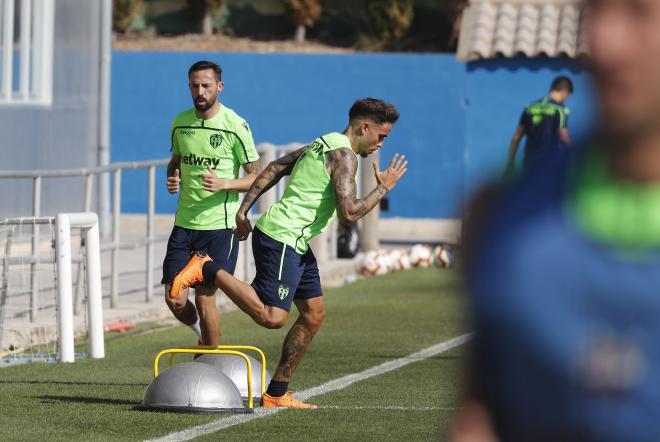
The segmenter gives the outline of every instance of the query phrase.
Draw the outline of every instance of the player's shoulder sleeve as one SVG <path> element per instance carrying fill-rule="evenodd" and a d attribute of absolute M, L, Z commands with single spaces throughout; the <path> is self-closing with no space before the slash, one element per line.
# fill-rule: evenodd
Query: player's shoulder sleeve
<path fill-rule="evenodd" d="M 322 136 L 317 139 L 322 145 L 324 151 L 329 151 L 344 148 L 351 149 L 350 141 L 346 135 L 336 132 L 332 132 Z"/>
<path fill-rule="evenodd" d="M 568 117 L 570 113 L 570 111 L 568 107 L 564 106 L 559 106 L 558 105 L 556 114 L 557 122 L 557 128 L 560 129 L 567 128 L 568 126 Z"/>
<path fill-rule="evenodd" d="M 171 151 L 173 155 L 180 155 L 180 149 L 177 136 L 176 137 L 177 125 L 177 118 L 179 117 L 175 117 L 172 122 L 171 127 L 171 131 L 170 136 L 171 144 L 170 151 Z"/>
<path fill-rule="evenodd" d="M 180 149 L 178 141 L 177 132 L 180 128 L 189 126 L 191 123 L 190 119 L 191 111 L 190 109 L 180 113 L 173 119 L 171 127 L 170 139 L 171 144 L 170 151 L 175 155 L 180 155 Z"/>
<path fill-rule="evenodd" d="M 236 137 L 236 141 L 233 146 L 234 152 L 240 163 L 240 164 L 244 164 L 257 161 L 259 158 L 250 128 L 246 121 L 236 113 L 232 112 L 231 121 L 232 129 Z"/>

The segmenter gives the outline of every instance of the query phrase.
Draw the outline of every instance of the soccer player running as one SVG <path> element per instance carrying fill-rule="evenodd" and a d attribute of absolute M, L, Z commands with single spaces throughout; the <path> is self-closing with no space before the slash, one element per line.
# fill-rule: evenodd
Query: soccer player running
<path fill-rule="evenodd" d="M 358 166 L 358 155 L 365 157 L 382 147 L 399 115 L 395 107 L 378 99 L 367 98 L 356 101 L 350 109 L 348 126 L 342 133 L 336 132 L 325 134 L 309 144 L 269 164 L 254 182 L 246 195 L 236 216 L 237 227 L 235 231 L 240 240 L 245 240 L 253 228 L 246 215 L 257 199 L 286 175 L 290 175 L 286 189 L 281 199 L 276 203 L 257 221 L 252 240 L 257 273 L 251 285 L 236 279 L 219 264 L 206 255 L 193 256 L 188 265 L 174 280 L 172 295 L 192 285 L 211 282 L 224 291 L 235 304 L 261 326 L 274 329 L 283 327 L 287 320 L 292 303 L 296 305 L 299 315 L 284 340 L 281 358 L 262 402 L 264 407 L 316 408 L 316 406 L 298 401 L 288 391 L 288 384 L 322 323 L 325 313 L 317 262 L 308 244 L 310 239 L 324 231 L 337 215 L 342 223 L 352 223 L 363 217 L 390 192 L 407 169 L 405 157 L 395 154 L 386 170 L 381 172 L 373 165 L 377 186 L 363 198 L 357 198 L 355 177 Z"/>
<path fill-rule="evenodd" d="M 516 155 L 522 136 L 526 137 L 523 162 L 525 167 L 548 154 L 555 154 L 571 147 L 572 143 L 568 129 L 568 117 L 570 110 L 564 104 L 573 93 L 573 83 L 568 77 L 560 76 L 553 80 L 549 94 L 545 97 L 530 104 L 523 110 L 519 123 L 510 143 L 506 175 L 513 173 Z"/>
<path fill-rule="evenodd" d="M 167 168 L 167 189 L 172 194 L 179 192 L 178 202 L 174 226 L 170 236 L 164 261 L 162 282 L 166 289 L 166 303 L 176 318 L 193 329 L 197 335 L 200 343 L 208 345 L 218 345 L 220 340 L 220 325 L 215 293 L 217 289 L 211 284 L 200 284 L 195 287 L 195 305 L 188 301 L 188 290 L 179 290 L 175 296 L 171 296 L 171 286 L 175 276 L 184 268 L 190 257 L 192 251 L 202 251 L 212 257 L 215 263 L 229 273 L 233 273 L 236 265 L 238 250 L 238 242 L 234 234 L 235 216 L 239 206 L 238 193 L 248 189 L 260 171 L 257 154 L 249 127 L 245 121 L 233 111 L 219 102 L 218 97 L 224 86 L 221 77 L 222 70 L 217 64 L 207 61 L 199 61 L 191 66 L 188 72 L 189 86 L 194 106 L 176 116 L 171 129 L 172 156 Z M 239 170 L 242 165 L 247 174 L 239 179 Z"/>

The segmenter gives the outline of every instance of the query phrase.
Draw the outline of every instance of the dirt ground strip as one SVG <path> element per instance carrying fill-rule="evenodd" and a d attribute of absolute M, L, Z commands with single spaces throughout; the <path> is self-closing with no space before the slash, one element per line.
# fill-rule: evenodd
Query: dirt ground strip
<path fill-rule="evenodd" d="M 114 33 L 113 38 L 113 49 L 118 50 L 138 51 L 142 50 L 159 51 L 194 51 L 227 52 L 254 52 L 271 53 L 275 52 L 296 53 L 353 53 L 354 49 L 332 46 L 312 41 L 307 41 L 303 43 L 297 43 L 292 40 L 279 40 L 263 41 L 240 37 L 235 37 L 219 34 L 208 37 L 197 34 L 189 34 L 173 36 L 157 36 L 122 34 Z"/>

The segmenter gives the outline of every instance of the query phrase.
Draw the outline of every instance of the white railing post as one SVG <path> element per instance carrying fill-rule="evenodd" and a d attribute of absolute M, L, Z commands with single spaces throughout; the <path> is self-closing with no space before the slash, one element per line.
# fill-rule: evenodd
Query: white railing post
<path fill-rule="evenodd" d="M 31 286 L 30 305 L 30 321 L 34 322 L 38 316 L 39 300 L 38 260 L 36 260 L 30 264 L 31 277 L 30 282 Z M 33 179 L 33 217 L 37 218 L 40 217 L 41 180 L 41 177 L 38 176 Z M 39 226 L 35 224 L 33 227 L 32 246 L 32 255 L 34 256 L 38 255 L 39 250 L 40 234 Z"/>
<path fill-rule="evenodd" d="M 78 315 L 82 305 L 82 299 L 84 295 L 82 295 L 83 281 L 83 266 L 82 262 L 79 262 L 76 267 L 76 286 L 74 296 L 74 315 Z M 89 173 L 84 176 L 85 180 L 83 206 L 83 212 L 91 212 L 93 180 L 94 176 L 92 173 Z"/>
<path fill-rule="evenodd" d="M 360 229 L 361 251 L 378 250 L 380 246 L 379 239 L 379 220 L 380 214 L 379 205 L 377 205 L 360 220 Z M 377 186 L 376 178 L 372 170 L 372 163 L 379 167 L 379 152 L 377 151 L 367 158 L 361 159 L 361 166 L 363 171 L 361 178 L 360 186 L 362 195 L 366 195 Z"/>
<path fill-rule="evenodd" d="M 148 240 L 146 248 L 146 302 L 150 302 L 153 296 L 154 274 L 154 252 L 153 248 L 154 234 L 155 197 L 155 166 L 149 166 L 148 171 L 148 199 L 147 203 L 148 207 L 147 212 L 147 236 Z"/>
<path fill-rule="evenodd" d="M 276 200 L 276 189 L 273 187 L 261 196 L 256 203 L 256 212 L 260 214 L 265 213 L 268 209 Z M 260 161 L 263 170 L 269 165 L 268 164 L 276 159 L 276 147 L 271 144 L 264 143 L 259 145 L 261 150 Z"/>
<path fill-rule="evenodd" d="M 113 216 L 112 239 L 113 245 L 111 259 L 112 259 L 111 268 L 111 295 L 110 308 L 116 308 L 119 304 L 119 298 L 118 294 L 119 290 L 119 256 L 120 230 L 121 196 L 121 168 L 117 168 L 114 173 L 113 186 Z"/>
<path fill-rule="evenodd" d="M 338 225 L 338 221 L 336 217 L 332 222 L 329 227 L 329 246 L 328 244 L 329 250 L 328 259 L 332 260 L 337 259 L 337 249 L 338 231 L 337 233 Z"/>

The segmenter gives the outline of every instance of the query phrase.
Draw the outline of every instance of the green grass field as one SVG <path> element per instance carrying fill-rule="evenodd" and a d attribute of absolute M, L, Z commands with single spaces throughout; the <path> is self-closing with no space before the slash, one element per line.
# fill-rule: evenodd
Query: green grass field
<path fill-rule="evenodd" d="M 194 344 L 194 334 L 185 326 L 165 327 L 146 323 L 124 335 L 106 335 L 106 358 L 101 360 L 86 359 L 72 364 L 30 364 L 0 369 L 0 440 L 141 440 L 160 437 L 223 418 L 227 414 L 177 414 L 134 411 L 151 379 L 151 364 L 156 353 L 163 348 Z M 343 288 L 328 290 L 325 295 L 327 315 L 325 322 L 291 384 L 291 389 L 299 391 L 409 354 L 466 332 L 458 277 L 449 270 L 416 270 L 364 280 Z M 442 440 L 452 408 L 457 406 L 464 347 L 458 348 L 315 398 L 311 401 L 322 406 L 316 410 L 289 410 L 203 436 L 198 440 Z M 278 358 L 282 340 L 288 329 L 268 330 L 260 328 L 241 312 L 231 312 L 222 317 L 223 342 L 255 345 L 265 350 L 271 371 Z"/>

